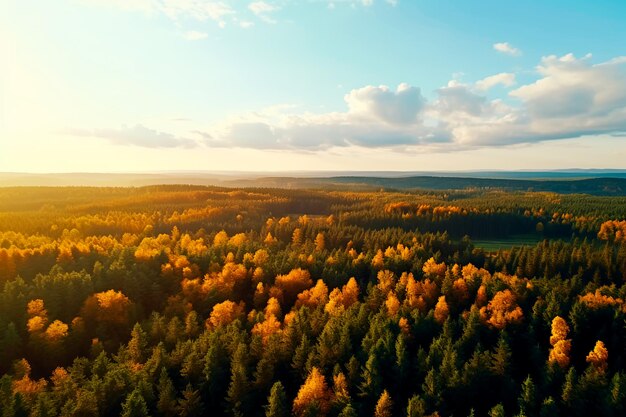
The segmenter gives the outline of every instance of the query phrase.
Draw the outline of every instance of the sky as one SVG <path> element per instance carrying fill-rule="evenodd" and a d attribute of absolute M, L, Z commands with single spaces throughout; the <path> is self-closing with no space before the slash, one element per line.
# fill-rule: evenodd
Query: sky
<path fill-rule="evenodd" d="M 0 0 L 0 172 L 90 172 L 346 170 L 353 171 L 426 171 L 609 168 L 626 168 L 626 1 L 549 0 L 506 1 L 498 0 L 228 0 Z"/>

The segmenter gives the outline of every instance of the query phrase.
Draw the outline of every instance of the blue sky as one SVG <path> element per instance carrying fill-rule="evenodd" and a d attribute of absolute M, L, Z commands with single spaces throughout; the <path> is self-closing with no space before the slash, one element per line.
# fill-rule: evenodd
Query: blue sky
<path fill-rule="evenodd" d="M 61 0 L 52 2 L 0 0 L 0 142 L 0 171 L 64 172 L 69 171 L 240 170 L 346 169 L 351 170 L 461 170 L 490 169 L 626 168 L 626 25 L 626 1 L 509 1 L 375 0 L 371 1 L 281 0 L 252 1 L 160 0 Z"/>

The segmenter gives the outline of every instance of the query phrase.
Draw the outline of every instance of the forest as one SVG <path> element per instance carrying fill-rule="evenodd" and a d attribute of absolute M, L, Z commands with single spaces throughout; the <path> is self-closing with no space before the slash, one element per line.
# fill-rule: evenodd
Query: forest
<path fill-rule="evenodd" d="M 426 190 L 359 189 L 346 185 L 328 189 L 233 188 L 181 185 L 136 187 L 3 187 L 0 195 L 0 417 L 113 416 L 391 417 L 626 416 L 626 196 L 489 188 Z M 482 247 L 478 242 L 487 239 L 509 239 L 503 247 Z"/>

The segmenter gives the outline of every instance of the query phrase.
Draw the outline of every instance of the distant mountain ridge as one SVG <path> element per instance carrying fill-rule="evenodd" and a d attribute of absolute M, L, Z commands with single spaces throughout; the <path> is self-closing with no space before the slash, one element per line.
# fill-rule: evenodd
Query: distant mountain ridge
<path fill-rule="evenodd" d="M 571 170 L 559 171 L 507 171 L 449 172 L 419 174 L 404 172 L 304 172 L 282 173 L 204 172 L 117 173 L 64 173 L 52 174 L 0 173 L 0 186 L 142 186 L 162 184 L 177 184 L 208 185 L 230 187 L 298 188 L 352 189 L 406 189 L 443 190 L 494 189 L 509 191 L 537 191 L 563 193 L 575 193 L 612 196 L 626 196 L 626 171 L 618 170 Z"/>

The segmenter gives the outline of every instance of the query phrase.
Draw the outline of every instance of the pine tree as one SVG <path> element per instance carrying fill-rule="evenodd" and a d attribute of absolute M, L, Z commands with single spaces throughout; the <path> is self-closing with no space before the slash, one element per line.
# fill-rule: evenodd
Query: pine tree
<path fill-rule="evenodd" d="M 536 415 L 536 390 L 535 385 L 530 375 L 523 381 L 522 388 L 518 401 L 520 413 L 528 417 L 532 417 Z"/>
<path fill-rule="evenodd" d="M 423 399 L 418 395 L 413 395 L 409 400 L 407 407 L 407 417 L 424 417 L 426 414 L 426 405 Z"/>
<path fill-rule="evenodd" d="M 281 382 L 277 380 L 273 385 L 271 389 L 270 394 L 268 398 L 268 404 L 266 407 L 266 417 L 289 417 L 289 408 L 287 402 L 286 394 L 283 386 Z"/>
<path fill-rule="evenodd" d="M 495 406 L 489 411 L 489 417 L 506 417 L 505 411 L 503 405 L 500 403 Z"/>
<path fill-rule="evenodd" d="M 540 417 L 557 417 L 559 416 L 557 404 L 551 396 L 548 396 L 543 402 L 541 406 L 540 415 Z"/>
<path fill-rule="evenodd" d="M 200 396 L 198 391 L 193 389 L 191 385 L 188 385 L 182 393 L 183 397 L 178 400 L 178 415 L 181 417 L 199 417 L 203 415 L 203 411 L 204 407 Z"/>
<path fill-rule="evenodd" d="M 145 360 L 145 356 L 146 348 L 148 343 L 147 336 L 145 332 L 138 322 L 137 324 L 136 322 L 131 333 L 131 338 L 128 344 L 128 352 L 132 360 L 136 363 L 141 363 Z"/>
<path fill-rule="evenodd" d="M 342 410 L 339 414 L 338 417 L 357 417 L 358 415 L 356 411 L 350 403 L 348 403 Z"/>
<path fill-rule="evenodd" d="M 233 415 L 237 417 L 245 415 L 244 410 L 247 406 L 246 399 L 249 386 L 247 367 L 247 358 L 248 352 L 245 343 L 240 343 L 233 357 L 231 364 L 231 380 L 227 394 L 227 398 Z"/>
<path fill-rule="evenodd" d="M 172 382 L 167 373 L 166 369 L 162 368 L 158 384 L 158 394 L 157 409 L 162 416 L 169 417 L 176 415 L 177 411 L 176 391 Z"/>
<path fill-rule="evenodd" d="M 121 417 L 148 417 L 148 412 L 146 402 L 138 389 L 135 389 L 126 399 L 122 406 L 122 410 Z"/>

